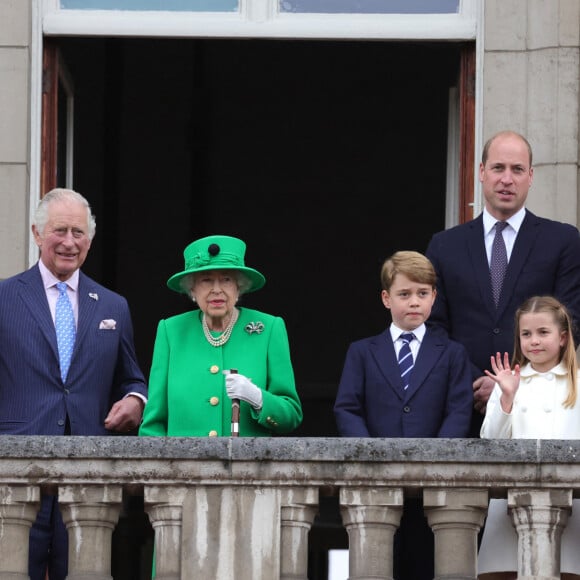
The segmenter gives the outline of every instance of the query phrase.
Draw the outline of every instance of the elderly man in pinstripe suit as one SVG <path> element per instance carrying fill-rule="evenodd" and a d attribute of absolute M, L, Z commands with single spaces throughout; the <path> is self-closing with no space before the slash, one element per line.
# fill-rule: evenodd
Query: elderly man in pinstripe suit
<path fill-rule="evenodd" d="M 32 231 L 40 252 L 40 261 L 30 269 L 0 283 L 0 434 L 55 435 L 105 435 L 113 431 L 126 432 L 139 426 L 147 394 L 146 383 L 135 356 L 131 318 L 126 300 L 87 277 L 79 270 L 88 253 L 95 230 L 95 222 L 86 198 L 71 190 L 56 189 L 46 194 L 38 206 Z M 31 580 L 44 580 L 47 570 L 51 580 L 64 580 L 67 574 L 68 546 L 67 536 L 55 497 L 43 494 L 38 517 L 31 530 L 29 553 L 29 573 Z M 64 281 L 74 317 L 72 357 L 66 364 L 67 370 L 61 369 L 55 326 L 56 305 L 59 294 L 56 284 Z"/>

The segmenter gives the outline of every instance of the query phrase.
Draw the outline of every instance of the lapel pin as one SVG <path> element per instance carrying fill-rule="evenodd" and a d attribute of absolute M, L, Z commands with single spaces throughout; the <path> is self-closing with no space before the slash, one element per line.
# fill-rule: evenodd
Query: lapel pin
<path fill-rule="evenodd" d="M 98 301 L 98 294 L 96 293 L 89 293 L 89 297 L 94 300 L 97 301 Z"/>

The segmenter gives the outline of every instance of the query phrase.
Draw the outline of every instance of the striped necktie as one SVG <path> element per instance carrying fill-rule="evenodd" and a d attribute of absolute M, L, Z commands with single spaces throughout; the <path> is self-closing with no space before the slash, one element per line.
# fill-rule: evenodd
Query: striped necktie
<path fill-rule="evenodd" d="M 67 294 L 67 285 L 64 281 L 56 284 L 59 294 L 56 304 L 55 317 L 55 324 L 60 365 L 62 382 L 65 383 L 68 374 L 74 346 L 76 331 L 76 326 L 72 306 Z"/>
<path fill-rule="evenodd" d="M 414 366 L 414 362 L 410 346 L 410 342 L 415 338 L 413 333 L 402 333 L 399 338 L 404 342 L 398 354 L 398 360 L 401 376 L 405 390 L 408 389 L 411 372 Z"/>

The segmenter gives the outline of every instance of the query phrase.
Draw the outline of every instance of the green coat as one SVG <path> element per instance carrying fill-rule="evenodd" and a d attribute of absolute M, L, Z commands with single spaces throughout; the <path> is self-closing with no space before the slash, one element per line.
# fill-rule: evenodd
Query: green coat
<path fill-rule="evenodd" d="M 296 391 L 287 333 L 283 319 L 251 309 L 239 308 L 240 314 L 227 343 L 219 347 L 211 346 L 205 338 L 201 322 L 201 310 L 196 310 L 159 321 L 149 381 L 149 396 L 139 434 L 145 436 L 231 436 L 231 402 L 225 390 L 225 377 L 221 371 L 234 368 L 263 390 L 263 407 L 257 411 L 241 400 L 239 430 L 240 436 L 267 436 L 273 433 L 287 433 L 299 426 L 302 420 L 302 407 Z M 249 332 L 254 328 L 259 327 L 261 322 L 264 330 Z"/>

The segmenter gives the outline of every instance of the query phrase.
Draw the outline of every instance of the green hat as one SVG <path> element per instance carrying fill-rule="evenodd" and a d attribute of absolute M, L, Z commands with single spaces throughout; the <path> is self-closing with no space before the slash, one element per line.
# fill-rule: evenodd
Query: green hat
<path fill-rule="evenodd" d="M 185 269 L 181 272 L 174 274 L 167 282 L 168 287 L 176 292 L 185 293 L 180 283 L 184 276 L 194 273 L 213 270 L 236 270 L 241 272 L 251 281 L 251 286 L 244 291 L 251 292 L 263 287 L 265 283 L 265 277 L 256 270 L 245 266 L 244 260 L 246 245 L 242 240 L 234 237 L 219 235 L 213 235 L 196 240 L 187 246 L 184 251 Z"/>

